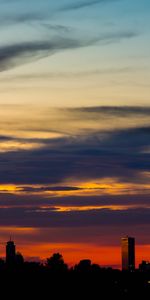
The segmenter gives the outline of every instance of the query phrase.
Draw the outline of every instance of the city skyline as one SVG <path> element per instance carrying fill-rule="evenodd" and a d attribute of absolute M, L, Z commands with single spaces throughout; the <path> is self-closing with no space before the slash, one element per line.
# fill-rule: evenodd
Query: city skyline
<path fill-rule="evenodd" d="M 2 293 L 5 289 L 5 296 L 7 291 L 11 291 L 11 296 L 15 290 L 15 296 L 19 289 L 19 296 L 22 291 L 24 292 L 24 285 L 26 294 L 36 293 L 44 292 L 47 297 L 48 291 L 53 295 L 64 298 L 70 299 L 73 290 L 76 296 L 83 293 L 85 297 L 96 297 L 102 295 L 113 297 L 119 296 L 119 298 L 123 296 L 127 297 L 134 296 L 138 297 L 140 295 L 147 297 L 150 293 L 150 282 L 149 278 L 150 274 L 150 261 L 142 261 L 136 269 L 134 260 L 135 254 L 135 242 L 133 237 L 124 237 L 121 244 L 122 248 L 122 270 L 108 266 L 104 266 L 94 263 L 88 258 L 84 258 L 78 262 L 71 266 L 66 263 L 62 254 L 58 252 L 52 254 L 45 259 L 45 261 L 38 261 L 33 260 L 29 261 L 25 260 L 22 254 L 16 251 L 16 244 L 10 239 L 6 244 L 6 259 L 4 260 L 0 258 L 0 274 L 2 289 Z"/>
<path fill-rule="evenodd" d="M 99 266 L 104 267 L 109 267 L 121 269 L 123 271 L 127 271 L 132 272 L 139 268 L 146 270 L 145 265 L 148 271 L 150 268 L 149 256 L 146 260 L 142 260 L 139 264 L 137 263 L 136 254 L 136 246 L 135 237 L 127 236 L 121 237 L 120 244 L 121 261 L 119 265 L 103 265 L 100 263 L 98 263 Z M 9 240 L 4 244 L 5 250 L 5 257 L 0 258 L 5 260 L 7 265 L 15 265 L 17 257 L 21 258 L 21 262 L 25 261 L 28 262 L 39 262 L 43 263 L 46 262 L 47 258 L 40 259 L 40 257 L 33 256 L 25 257 L 23 253 L 19 251 L 18 250 L 18 245 L 16 245 L 14 239 L 13 241 L 12 236 L 10 236 Z M 82 257 L 81 256 L 80 261 L 91 261 L 92 263 L 91 257 Z M 54 254 L 50 248 L 48 253 L 52 256 L 60 252 L 57 252 L 57 248 Z M 70 267 L 74 265 L 67 262 L 69 268 Z M 74 263 L 78 263 L 77 262 L 75 257 Z M 62 256 L 63 258 L 63 254 L 59 254 Z"/>
<path fill-rule="evenodd" d="M 146 260 L 142 260 L 140 264 L 137 267 L 136 258 L 136 248 L 135 237 L 134 237 L 124 236 L 126 237 L 121 237 L 120 243 L 121 255 L 121 265 L 122 265 L 120 269 L 124 272 L 124 271 L 133 272 L 137 270 L 138 269 L 145 272 L 150 270 L 150 263 L 148 259 Z M 5 247 L 5 258 L 0 258 L 5 260 L 7 266 L 16 268 L 15 267 L 17 262 L 18 263 L 22 265 L 25 261 L 28 262 L 37 262 L 42 264 L 43 266 L 46 263 L 48 258 L 45 257 L 45 259 L 40 261 L 39 258 L 34 257 L 30 257 L 26 258 L 17 248 L 18 244 L 17 246 L 10 235 L 10 239 L 6 242 Z M 82 262 L 83 261 L 90 265 L 93 263 L 90 257 L 86 258 L 84 257 L 78 262 L 76 261 L 74 266 L 78 263 Z M 52 257 L 58 254 L 59 256 L 63 258 L 63 255 L 58 252 L 54 253 L 53 254 L 50 250 L 51 256 L 49 257 Z M 103 265 L 99 264 L 99 267 L 104 267 Z M 68 267 L 73 267 L 73 265 L 68 265 Z M 107 265 L 109 266 L 104 266 L 110 268 L 111 266 Z M 117 265 L 113 267 L 117 268 Z"/>
<path fill-rule="evenodd" d="M 136 259 L 138 264 L 143 260 L 149 259 L 150 253 L 150 114 L 150 56 L 149 52 L 150 38 L 150 0 L 58 0 L 54 2 L 50 0 L 32 0 L 28 1 L 0 0 L 0 34 L 1 38 L 0 51 L 0 243 L 0 256 L 4 255 L 4 244 L 10 233 L 26 257 L 35 256 L 42 259 L 48 256 L 50 251 L 63 253 L 65 261 L 71 264 L 85 257 L 91 257 L 92 261 L 106 265 L 121 266 L 120 236 L 136 236 Z"/>

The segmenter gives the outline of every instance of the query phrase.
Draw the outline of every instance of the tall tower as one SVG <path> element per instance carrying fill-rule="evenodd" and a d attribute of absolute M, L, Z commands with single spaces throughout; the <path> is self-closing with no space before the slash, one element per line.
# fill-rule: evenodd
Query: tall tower
<path fill-rule="evenodd" d="M 16 247 L 13 241 L 11 241 L 11 239 L 7 242 L 6 247 L 6 263 L 10 265 L 14 264 L 15 263 L 16 255 Z"/>
<path fill-rule="evenodd" d="M 122 270 L 128 270 L 130 271 L 135 269 L 135 239 L 132 237 L 127 237 L 129 236 L 125 237 L 121 239 L 122 253 Z"/>

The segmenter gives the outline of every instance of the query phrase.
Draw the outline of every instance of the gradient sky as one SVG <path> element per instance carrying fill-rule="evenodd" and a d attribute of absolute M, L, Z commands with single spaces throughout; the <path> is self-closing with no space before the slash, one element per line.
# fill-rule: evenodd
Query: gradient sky
<path fill-rule="evenodd" d="M 136 236 L 137 264 L 143 259 L 150 260 L 150 98 L 150 53 L 150 0 L 144 0 L 29 0 L 0 0 L 0 170 L 0 255 L 4 255 L 4 246 L 11 233 L 17 245 L 17 249 L 27 256 L 44 258 L 57 251 L 61 252 L 68 263 L 74 263 L 83 258 L 90 258 L 95 262 L 104 265 L 121 266 L 120 238 L 125 235 Z"/>

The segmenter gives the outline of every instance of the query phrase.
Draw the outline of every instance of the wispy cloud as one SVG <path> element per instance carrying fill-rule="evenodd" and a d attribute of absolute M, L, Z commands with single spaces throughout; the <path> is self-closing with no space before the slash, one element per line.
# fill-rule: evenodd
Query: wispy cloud
<path fill-rule="evenodd" d="M 30 42 L 26 42 L 19 44 L 14 44 L 6 46 L 1 47 L 0 50 L 0 71 L 3 71 L 9 69 L 18 65 L 22 64 L 48 56 L 62 50 L 67 49 L 77 48 L 81 46 L 80 42 L 72 39 L 64 39 L 60 38 L 56 40 L 51 40 Z"/>
<path fill-rule="evenodd" d="M 105 4 L 119 1 L 121 0 L 84 0 L 86 1 L 81 0 L 75 1 L 75 0 L 70 3 L 70 1 L 64 5 L 63 6 L 59 5 L 54 5 L 53 10 L 51 7 L 51 12 L 49 11 L 44 10 L 39 12 L 38 9 L 36 13 L 36 11 L 27 10 L 27 12 L 23 13 L 20 10 L 12 13 L 13 14 L 8 13 L 7 16 L 2 14 L 0 17 L 0 22 L 1 26 L 8 26 L 19 23 L 23 23 L 39 21 L 43 21 L 46 19 L 50 20 L 49 19 L 49 18 L 51 14 L 55 15 L 55 13 L 60 13 L 64 11 L 76 10 L 92 6 L 99 4 Z M 11 3 L 12 6 L 14 1 L 14 5 L 18 5 L 17 3 L 21 2 L 17 0 L 12 1 L 8 0 L 1 0 L 0 2 L 5 5 L 9 5 L 6 3 Z M 31 0 L 33 1 L 33 8 L 34 6 L 36 1 Z M 41 2 L 40 0 L 39 3 Z"/>
<path fill-rule="evenodd" d="M 129 117 L 131 115 L 150 115 L 150 107 L 146 106 L 91 106 L 87 107 L 84 107 L 70 108 L 66 110 L 77 112 L 80 112 L 90 114 L 96 114 L 94 113 L 100 114 L 114 116 L 127 116 Z"/>
<path fill-rule="evenodd" d="M 108 33 L 97 36 L 93 38 L 75 39 L 67 37 L 60 37 L 52 38 L 48 37 L 47 40 L 36 41 L 30 42 L 26 42 L 4 46 L 0 46 L 0 70 L 1 72 L 5 70 L 10 69 L 19 65 L 33 61 L 41 58 L 46 57 L 58 52 L 71 49 L 76 49 L 82 47 L 86 47 L 91 46 L 97 44 L 102 45 L 106 45 L 110 43 L 120 42 L 121 40 L 133 38 L 139 33 L 132 31 L 123 31 L 117 32 Z"/>
<path fill-rule="evenodd" d="M 5 76 L 1 76 L 1 82 L 15 81 L 36 80 L 45 80 L 61 78 L 69 80 L 69 79 L 76 78 L 88 77 L 92 76 L 110 74 L 120 74 L 124 73 L 124 74 L 137 71 L 140 68 L 132 67 L 124 67 L 120 68 L 112 67 L 113 68 L 95 69 L 87 70 L 83 71 L 69 72 L 53 72 L 33 73 L 21 74 Z M 86 107 L 85 110 L 86 112 Z"/>
<path fill-rule="evenodd" d="M 81 0 L 79 1 L 75 1 L 71 3 L 65 5 L 60 9 L 65 11 L 70 10 L 76 10 L 81 9 L 87 7 L 93 6 L 99 4 L 105 4 L 111 2 L 109 3 L 114 2 L 118 0 L 84 0 L 86 1 Z"/>
<path fill-rule="evenodd" d="M 30 186 L 32 187 L 28 186 L 24 186 L 22 187 L 21 188 L 22 192 L 36 193 L 51 192 L 51 191 L 53 192 L 66 191 L 64 192 L 77 191 L 82 190 L 82 188 L 81 187 L 71 186 L 50 186 L 52 187 L 44 186 L 40 187 Z"/>
<path fill-rule="evenodd" d="M 26 13 L 22 14 L 22 13 L 20 14 L 8 15 L 6 19 L 6 16 L 0 16 L 0 22 L 1 28 L 4 27 L 5 27 L 19 23 L 23 23 L 30 22 L 32 23 L 34 21 L 39 21 L 43 20 L 43 16 L 44 17 L 42 14 L 30 13 Z"/>

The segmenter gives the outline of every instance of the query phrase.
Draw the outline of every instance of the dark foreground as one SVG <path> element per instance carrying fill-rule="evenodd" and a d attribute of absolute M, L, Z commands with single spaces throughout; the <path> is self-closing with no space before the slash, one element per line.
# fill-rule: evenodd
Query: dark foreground
<path fill-rule="evenodd" d="M 25 263 L 22 261 L 18 262 L 13 265 L 8 265 L 1 261 L 0 270 L 0 290 L 2 295 L 6 298 L 11 295 L 11 298 L 24 299 L 36 298 L 45 299 L 88 299 L 109 299 L 113 297 L 120 299 L 134 299 L 137 297 L 143 299 L 150 299 L 150 271 L 144 272 L 138 270 L 133 272 L 122 272 L 118 270 L 101 268 L 97 265 L 91 264 L 89 260 L 84 260 L 70 270 L 60 257 L 54 257 L 46 261 L 48 262 L 44 265 L 37 263 Z"/>

